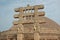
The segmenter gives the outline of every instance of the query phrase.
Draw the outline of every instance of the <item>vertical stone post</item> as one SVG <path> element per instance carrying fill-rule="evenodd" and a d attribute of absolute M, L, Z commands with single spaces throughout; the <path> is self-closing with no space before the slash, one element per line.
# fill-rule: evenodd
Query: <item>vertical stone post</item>
<path fill-rule="evenodd" d="M 34 13 L 35 18 L 34 21 L 35 22 L 34 27 L 35 28 L 34 35 L 34 40 L 39 40 L 40 39 L 38 31 L 38 25 L 36 24 L 38 24 L 37 20 L 38 14 L 37 16 L 38 10 L 37 6 L 35 6 Z"/>
<path fill-rule="evenodd" d="M 20 13 L 19 16 L 20 14 L 19 18 L 20 20 L 18 21 L 20 21 L 18 25 L 19 25 L 20 29 L 18 29 L 17 40 L 23 40 L 24 37 L 23 32 L 24 29 L 23 28 L 22 21 L 23 23 L 23 16 L 22 16 L 24 12 L 23 13 L 23 8 L 20 9 Z"/>
<path fill-rule="evenodd" d="M 36 33 L 34 33 L 34 40 L 39 40 L 40 38 L 39 39 L 39 35 L 36 31 Z"/>
<path fill-rule="evenodd" d="M 20 29 L 18 29 L 17 40 L 23 40 L 24 38 L 24 33 L 23 35 L 24 29 L 22 24 L 20 24 L 19 23 Z"/>
<path fill-rule="evenodd" d="M 38 26 L 34 26 L 36 27 L 33 29 L 35 29 L 34 34 L 34 40 L 39 40 L 40 38 L 38 30 Z M 35 23 L 35 25 L 36 25 L 36 24 Z"/>
<path fill-rule="evenodd" d="M 19 13 L 19 17 L 20 21 L 23 21 L 23 12 L 24 14 L 23 8 L 21 8 Z"/>
<path fill-rule="evenodd" d="M 23 36 L 25 36 L 21 33 L 22 34 L 17 34 L 17 40 L 23 40 Z"/>

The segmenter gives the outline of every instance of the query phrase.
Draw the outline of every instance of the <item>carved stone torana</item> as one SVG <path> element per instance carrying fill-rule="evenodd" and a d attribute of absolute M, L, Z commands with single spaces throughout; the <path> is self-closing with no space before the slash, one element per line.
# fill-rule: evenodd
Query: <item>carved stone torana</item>
<path fill-rule="evenodd" d="M 33 6 L 27 5 L 27 7 L 23 7 L 17 8 L 16 7 L 15 12 L 19 12 L 19 14 L 15 14 L 14 17 L 14 18 L 19 19 L 17 22 L 17 20 L 13 22 L 13 26 L 8 30 L 1 32 L 0 33 L 0 40 L 60 40 L 60 25 L 57 24 L 57 23 L 46 17 L 45 16 L 45 12 L 42 10 L 40 9 L 44 9 L 44 5 L 37 5 Z"/>

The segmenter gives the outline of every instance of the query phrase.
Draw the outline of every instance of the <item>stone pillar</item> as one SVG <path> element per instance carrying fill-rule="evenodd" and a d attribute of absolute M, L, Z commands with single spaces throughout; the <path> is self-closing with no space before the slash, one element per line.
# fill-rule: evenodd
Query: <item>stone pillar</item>
<path fill-rule="evenodd" d="M 34 33 L 34 40 L 39 40 L 40 39 L 39 34 L 40 33 Z"/>
<path fill-rule="evenodd" d="M 24 35 L 21 33 L 22 34 L 17 34 L 17 40 L 23 40 L 24 39 Z"/>
<path fill-rule="evenodd" d="M 18 40 L 23 40 L 24 37 L 23 32 L 23 24 L 22 26 L 23 18 L 23 14 L 24 12 L 22 7 L 20 10 L 19 17 L 20 21 L 19 19 L 19 24 L 17 25 L 21 28 L 18 28 L 17 39 Z"/>
<path fill-rule="evenodd" d="M 19 24 L 20 29 L 18 29 L 17 40 L 23 40 L 24 38 L 23 31 L 24 33 L 24 28 L 22 24 Z"/>
<path fill-rule="evenodd" d="M 34 26 L 35 31 L 34 32 L 34 40 L 40 40 L 39 30 L 38 27 L 38 23 L 35 23 Z"/>
<path fill-rule="evenodd" d="M 34 11 L 35 17 L 38 12 L 38 9 L 36 5 L 34 8 Z"/>
<path fill-rule="evenodd" d="M 38 12 L 38 9 L 36 5 L 34 9 L 35 9 L 34 12 L 35 16 L 34 23 L 35 21 L 34 26 L 34 30 L 35 28 L 34 35 L 34 40 L 40 40 L 40 38 L 38 30 L 38 23 L 39 25 L 38 21 L 38 17 L 37 19 L 38 15 L 37 16 Z"/>
<path fill-rule="evenodd" d="M 23 13 L 24 13 L 23 9 L 19 9 L 21 10 L 19 14 L 19 18 L 21 22 L 23 19 Z"/>

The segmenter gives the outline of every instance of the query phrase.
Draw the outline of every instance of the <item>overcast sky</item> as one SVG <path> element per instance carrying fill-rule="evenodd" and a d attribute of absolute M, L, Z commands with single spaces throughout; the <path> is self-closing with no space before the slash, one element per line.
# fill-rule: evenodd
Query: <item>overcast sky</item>
<path fill-rule="evenodd" d="M 12 23 L 14 19 L 13 16 L 16 12 L 14 12 L 14 9 L 20 7 L 24 6 L 22 7 L 27 6 L 27 4 L 30 4 L 31 6 L 36 5 L 44 4 L 45 7 L 44 10 L 46 13 L 45 12 L 46 17 L 47 17 L 53 20 L 59 24 L 60 26 L 60 0 L 0 0 L 0 31 L 6 30 L 10 28 L 10 26 L 11 28 L 13 24 Z"/>

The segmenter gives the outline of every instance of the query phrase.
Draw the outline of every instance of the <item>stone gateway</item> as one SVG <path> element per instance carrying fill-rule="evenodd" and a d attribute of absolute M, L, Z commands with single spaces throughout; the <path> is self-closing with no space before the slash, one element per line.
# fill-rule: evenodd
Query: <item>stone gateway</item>
<path fill-rule="evenodd" d="M 8 30 L 1 32 L 0 33 L 0 40 L 60 40 L 60 25 L 57 24 L 57 23 L 46 17 L 45 16 L 45 12 L 41 9 L 44 9 L 44 5 L 39 5 L 31 6 L 27 5 L 27 7 L 23 7 L 17 8 L 16 7 L 15 12 L 19 12 L 19 14 L 15 14 L 14 17 L 15 18 L 19 20 L 17 22 L 17 20 L 13 22 L 13 26 Z"/>

